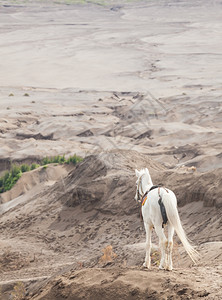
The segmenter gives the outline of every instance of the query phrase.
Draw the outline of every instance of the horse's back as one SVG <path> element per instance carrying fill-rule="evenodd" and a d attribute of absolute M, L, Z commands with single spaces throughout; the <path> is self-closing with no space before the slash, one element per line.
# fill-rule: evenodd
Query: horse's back
<path fill-rule="evenodd" d="M 162 217 L 159 202 L 160 196 L 163 201 L 163 203 L 166 201 L 170 201 L 173 206 L 177 207 L 177 200 L 175 195 L 174 192 L 168 189 L 160 187 L 162 188 L 158 189 L 158 188 L 152 190 L 147 194 L 147 198 L 145 203 L 142 207 L 142 213 L 144 221 L 144 222 L 151 223 L 153 224 L 151 225 L 155 225 L 155 223 L 159 223 L 162 224 Z"/>

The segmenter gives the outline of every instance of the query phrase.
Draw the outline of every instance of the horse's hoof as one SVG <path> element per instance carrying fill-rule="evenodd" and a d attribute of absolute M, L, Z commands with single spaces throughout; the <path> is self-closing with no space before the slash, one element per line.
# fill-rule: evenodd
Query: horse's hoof
<path fill-rule="evenodd" d="M 143 264 L 143 268 L 144 267 L 149 269 L 150 268 L 145 261 Z"/>
<path fill-rule="evenodd" d="M 165 269 L 161 264 L 159 267 L 160 270 L 164 270 Z"/>

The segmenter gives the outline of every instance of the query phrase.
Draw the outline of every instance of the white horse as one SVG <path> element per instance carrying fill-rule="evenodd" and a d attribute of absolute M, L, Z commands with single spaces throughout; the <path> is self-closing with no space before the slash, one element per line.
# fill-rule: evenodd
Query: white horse
<path fill-rule="evenodd" d="M 151 242 L 151 233 L 153 226 L 159 238 L 159 244 L 161 251 L 161 259 L 159 267 L 160 269 L 173 270 L 172 259 L 173 240 L 174 230 L 175 230 L 183 245 L 188 254 L 193 262 L 196 263 L 199 255 L 197 251 L 192 247 L 188 240 L 181 224 L 181 223 L 177 208 L 177 200 L 175 194 L 170 190 L 163 187 L 155 188 L 151 190 L 150 189 L 153 185 L 148 169 L 147 168 L 139 171 L 135 170 L 137 178 L 137 189 L 135 199 L 137 201 L 142 201 L 142 214 L 145 228 L 146 232 L 146 254 L 145 261 L 143 265 L 145 267 L 150 268 L 151 258 L 150 260 Z M 164 234 L 163 223 L 163 219 L 160 208 L 159 200 L 160 198 L 165 207 L 165 211 L 168 219 L 167 223 L 168 227 L 168 240 Z"/>

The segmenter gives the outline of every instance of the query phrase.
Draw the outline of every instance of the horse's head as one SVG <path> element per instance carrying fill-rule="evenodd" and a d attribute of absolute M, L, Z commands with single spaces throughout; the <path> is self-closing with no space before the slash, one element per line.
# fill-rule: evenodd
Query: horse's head
<path fill-rule="evenodd" d="M 146 190 L 147 186 L 152 185 L 152 181 L 148 170 L 146 167 L 145 169 L 141 169 L 139 172 L 136 168 L 135 171 L 137 177 L 136 186 L 136 192 L 135 199 L 136 201 L 140 201 L 145 193 L 147 189 Z"/>

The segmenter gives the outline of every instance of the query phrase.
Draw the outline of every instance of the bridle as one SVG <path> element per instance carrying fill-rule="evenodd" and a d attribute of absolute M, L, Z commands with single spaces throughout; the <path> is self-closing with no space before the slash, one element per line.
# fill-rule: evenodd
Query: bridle
<path fill-rule="evenodd" d="M 141 202 L 141 199 L 143 199 L 144 193 L 142 187 L 142 177 L 145 175 L 143 174 L 142 174 L 139 179 L 139 181 L 137 185 L 137 193 L 136 191 L 137 195 L 137 201 L 140 202 Z M 140 187 L 141 189 L 142 194 L 140 194 Z"/>

